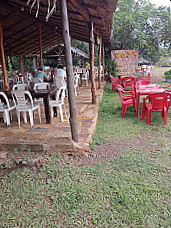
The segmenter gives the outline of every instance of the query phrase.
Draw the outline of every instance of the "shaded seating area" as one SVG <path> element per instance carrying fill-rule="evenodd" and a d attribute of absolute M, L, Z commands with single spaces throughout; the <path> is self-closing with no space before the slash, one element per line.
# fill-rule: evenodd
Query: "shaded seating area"
<path fill-rule="evenodd" d="M 52 46 L 63 43 L 64 45 L 67 77 L 68 89 L 68 96 L 70 115 L 71 136 L 74 141 L 78 142 L 77 116 L 74 92 L 73 71 L 71 51 L 70 37 L 89 43 L 90 48 L 90 63 L 91 93 L 92 97 L 89 102 L 96 103 L 96 92 L 94 76 L 94 48 L 95 40 L 100 40 L 99 47 L 99 70 L 101 65 L 101 52 L 104 57 L 104 45 L 110 43 L 113 14 L 116 8 L 117 0 L 113 1 L 107 0 L 102 5 L 100 0 L 94 1 L 69 1 L 64 0 L 60 1 L 54 1 L 52 6 L 48 5 L 48 1 L 28 1 L 10 0 L 8 1 L 0 1 L 0 40 L 3 74 L 5 91 L 9 91 L 8 77 L 5 64 L 5 55 L 10 56 L 12 55 L 20 57 L 22 75 L 16 76 L 16 82 L 24 83 L 30 80 L 25 80 L 23 65 L 23 56 L 30 56 L 40 55 L 40 64 L 43 70 L 44 69 L 43 58 L 43 51 Z M 46 122 L 51 124 L 51 115 L 49 105 L 49 98 L 57 93 L 54 89 L 41 92 L 40 88 L 39 91 L 34 91 L 30 92 L 34 99 L 43 98 L 45 110 Z M 98 89 L 101 89 L 101 74 L 98 72 Z M 88 88 L 88 73 L 84 72 L 83 80 L 85 79 Z M 50 7 L 50 15 L 48 12 L 48 7 Z M 85 7 L 81 7 L 83 3 Z M 55 8 L 59 10 L 54 11 Z"/>

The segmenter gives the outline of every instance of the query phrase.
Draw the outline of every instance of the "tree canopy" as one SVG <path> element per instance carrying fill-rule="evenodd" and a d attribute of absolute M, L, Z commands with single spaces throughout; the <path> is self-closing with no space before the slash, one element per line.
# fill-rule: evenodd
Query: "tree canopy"
<path fill-rule="evenodd" d="M 114 41 L 111 49 L 119 50 L 126 49 L 139 49 L 139 53 L 144 57 L 149 60 L 155 63 L 158 60 L 161 53 L 160 49 L 164 48 L 169 50 L 171 48 L 170 46 L 171 36 L 169 36 L 171 15 L 170 14 L 170 7 L 158 7 L 152 4 L 145 0 L 119 0 L 118 5 L 114 18 Z"/>

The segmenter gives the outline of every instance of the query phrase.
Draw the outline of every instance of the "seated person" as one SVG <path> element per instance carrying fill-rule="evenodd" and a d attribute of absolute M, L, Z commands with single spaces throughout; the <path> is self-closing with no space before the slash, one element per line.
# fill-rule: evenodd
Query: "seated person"
<path fill-rule="evenodd" d="M 33 78 L 38 78 L 40 83 L 43 82 L 47 81 L 47 76 L 45 72 L 43 72 L 41 66 L 36 73 L 35 71 L 34 75 L 33 73 Z"/>
<path fill-rule="evenodd" d="M 66 81 L 65 83 L 66 77 L 66 71 L 62 68 L 64 68 L 63 65 L 59 64 L 61 65 L 59 65 L 57 70 L 55 70 L 54 75 L 54 82 L 57 88 L 59 88 L 63 86 L 66 86 Z"/>

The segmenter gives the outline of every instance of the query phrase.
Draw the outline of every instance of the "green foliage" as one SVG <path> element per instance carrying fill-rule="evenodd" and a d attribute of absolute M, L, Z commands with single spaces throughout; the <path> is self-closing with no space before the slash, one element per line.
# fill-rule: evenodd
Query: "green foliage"
<path fill-rule="evenodd" d="M 163 47 L 170 49 L 170 38 L 169 34 L 170 28 L 170 7 L 157 7 L 145 0 L 138 1 L 134 0 L 126 1 L 128 0 L 120 0 L 118 3 L 118 7 L 116 12 L 114 16 L 114 40 L 113 49 L 117 50 L 124 49 L 139 49 L 140 54 L 146 59 L 152 62 L 156 63 L 159 59 L 161 57 L 160 52 L 160 48 Z"/>
<path fill-rule="evenodd" d="M 113 75 L 111 76 L 115 77 L 119 76 L 117 74 L 117 69 L 118 69 L 117 65 L 115 61 L 111 60 L 111 58 L 106 60 L 106 63 L 105 68 L 106 66 L 105 71 L 106 69 L 105 77 L 106 81 L 109 81 L 109 77 L 110 79 L 109 75 Z"/>
<path fill-rule="evenodd" d="M 171 78 L 171 69 L 168 71 L 164 72 L 164 73 L 166 80 L 169 80 L 170 82 Z"/>

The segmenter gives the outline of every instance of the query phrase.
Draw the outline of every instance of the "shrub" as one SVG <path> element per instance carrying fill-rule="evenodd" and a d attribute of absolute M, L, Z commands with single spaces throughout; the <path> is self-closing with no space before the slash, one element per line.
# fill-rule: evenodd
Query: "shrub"
<path fill-rule="evenodd" d="M 167 71 L 164 73 L 166 81 L 170 82 L 171 80 L 171 69 L 168 71 Z"/>

